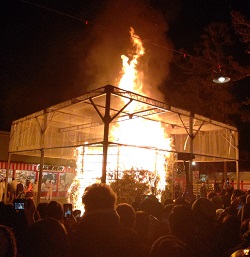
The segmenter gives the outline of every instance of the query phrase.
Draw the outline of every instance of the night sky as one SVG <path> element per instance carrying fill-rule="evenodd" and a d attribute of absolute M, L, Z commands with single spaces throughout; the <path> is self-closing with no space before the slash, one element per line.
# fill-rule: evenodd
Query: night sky
<path fill-rule="evenodd" d="M 121 67 L 120 55 L 125 54 L 129 46 L 129 27 L 133 26 L 137 34 L 149 44 L 144 45 L 150 49 L 150 60 L 146 60 L 149 66 L 148 75 L 149 82 L 155 87 L 168 76 L 168 66 L 173 54 L 170 49 L 179 49 L 184 48 L 192 53 L 194 45 L 198 42 L 205 27 L 212 22 L 230 22 L 230 13 L 232 9 L 239 10 L 244 14 L 250 15 L 250 9 L 249 0 L 174 0 L 117 0 L 31 0 L 27 1 L 17 0 L 0 0 L 1 35 L 0 68 L 1 88 L 0 115 L 0 131 L 10 131 L 11 122 L 34 112 L 69 99 L 79 96 L 91 89 L 101 87 L 107 84 L 115 85 L 116 79 Z M 250 95 L 245 85 L 237 91 L 239 101 Z M 154 70 L 153 64 L 156 59 L 162 69 Z M 150 44 L 156 42 L 160 47 Z"/>

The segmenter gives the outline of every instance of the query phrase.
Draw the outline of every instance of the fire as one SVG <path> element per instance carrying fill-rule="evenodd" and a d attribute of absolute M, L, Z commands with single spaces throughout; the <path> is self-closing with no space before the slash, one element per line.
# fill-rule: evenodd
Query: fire
<path fill-rule="evenodd" d="M 69 194 L 68 201 L 73 204 L 73 209 L 77 209 L 82 211 L 80 212 L 83 213 L 84 212 L 84 208 L 81 201 L 84 191 L 87 186 L 97 182 L 97 179 L 100 175 L 98 171 L 101 170 L 101 157 L 100 160 L 96 166 L 91 159 L 91 155 L 85 155 L 85 151 L 89 152 L 88 151 L 88 147 L 86 147 L 80 146 L 82 147 L 78 147 L 75 149 L 76 167 L 76 176 L 73 181 L 73 182 L 70 187 L 68 192 Z M 88 168 L 84 166 L 86 165 L 90 165 L 91 169 L 86 169 Z"/>
<path fill-rule="evenodd" d="M 123 74 L 119 84 L 119 87 L 123 89 L 141 94 L 142 94 L 142 82 L 143 74 L 138 74 L 139 72 L 137 69 L 138 59 L 144 55 L 145 51 L 143 47 L 142 42 L 138 36 L 134 34 L 134 30 L 135 29 L 131 28 L 130 33 L 130 38 L 131 36 L 133 50 L 134 50 L 131 55 L 131 61 L 128 56 L 122 55 L 121 57 L 123 66 L 122 70 L 122 74 Z"/>
<path fill-rule="evenodd" d="M 109 148 L 107 170 L 107 184 L 113 179 L 121 178 L 122 171 L 134 169 L 137 170 L 147 170 L 148 172 L 145 178 L 140 179 L 142 182 L 150 184 L 150 187 L 155 188 L 154 192 L 159 199 L 161 191 L 165 190 L 166 182 L 166 162 L 169 156 L 169 152 L 157 150 L 158 149 L 164 149 L 171 150 L 171 140 L 165 131 L 160 122 L 154 122 L 141 118 L 132 118 L 128 121 L 124 122 L 118 122 L 117 126 L 111 128 L 110 132 L 115 142 L 117 140 L 120 142 L 126 143 L 126 145 L 135 145 L 138 147 L 118 146 Z M 81 198 L 86 187 L 91 184 L 100 181 L 102 166 L 102 147 L 79 147 L 76 149 L 77 171 L 76 179 L 73 182 L 69 191 L 70 200 L 73 204 L 75 209 L 82 209 Z M 141 57 L 146 53 L 141 40 L 135 33 L 133 28 L 130 29 L 130 35 L 132 46 L 129 56 L 121 55 L 122 65 L 121 78 L 119 82 L 119 87 L 123 89 L 143 95 L 143 72 L 138 67 Z M 126 111 L 133 113 L 142 108 L 141 104 L 133 102 L 126 108 Z"/>

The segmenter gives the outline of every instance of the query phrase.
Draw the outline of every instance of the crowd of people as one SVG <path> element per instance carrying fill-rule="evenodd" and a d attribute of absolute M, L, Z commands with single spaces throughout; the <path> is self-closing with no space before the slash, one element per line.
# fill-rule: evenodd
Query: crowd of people
<path fill-rule="evenodd" d="M 22 182 L 18 181 L 14 178 L 12 178 L 11 182 L 7 183 L 7 195 L 6 197 L 7 201 L 11 202 L 16 198 L 27 198 L 31 197 L 32 198 L 36 198 L 38 191 L 38 185 L 37 180 L 32 181 L 28 179 L 27 180 Z M 53 190 L 53 184 L 52 180 L 48 180 L 43 186 L 43 190 L 47 192 L 46 193 L 45 199 L 48 200 L 52 200 Z M 0 202 L 5 200 L 4 199 L 4 198 L 6 183 L 4 179 L 0 179 Z"/>
<path fill-rule="evenodd" d="M 84 208 L 84 213 L 79 216 L 79 210 L 73 210 L 71 216 L 68 208 L 67 215 L 64 215 L 64 205 L 56 201 L 35 205 L 32 197 L 27 197 L 23 202 L 14 200 L 13 203 L 0 203 L 0 257 L 116 257 L 145 257 L 233 257 L 250 255 L 250 192 L 228 187 L 219 192 L 208 191 L 206 196 L 195 199 L 184 193 L 174 200 L 166 199 L 163 204 L 153 196 L 142 196 L 137 198 L 134 203 L 117 203 L 117 195 L 107 184 L 97 183 L 87 187 L 82 197 L 82 201 Z M 21 205 L 15 209 L 16 202 Z"/>

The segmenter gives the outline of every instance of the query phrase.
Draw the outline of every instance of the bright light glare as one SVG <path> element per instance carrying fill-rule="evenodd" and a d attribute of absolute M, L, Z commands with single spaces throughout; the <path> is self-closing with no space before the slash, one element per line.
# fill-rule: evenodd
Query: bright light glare
<path fill-rule="evenodd" d="M 230 81 L 230 78 L 229 77 L 225 77 L 221 76 L 212 80 L 214 81 L 212 82 L 219 83 L 225 83 Z"/>
<path fill-rule="evenodd" d="M 224 77 L 221 77 L 217 79 L 222 83 L 226 80 L 225 79 Z"/>
<path fill-rule="evenodd" d="M 249 255 L 250 249 L 244 249 L 243 251 L 244 255 Z"/>
<path fill-rule="evenodd" d="M 192 161 L 192 165 L 195 166 L 196 162 L 194 161 Z"/>

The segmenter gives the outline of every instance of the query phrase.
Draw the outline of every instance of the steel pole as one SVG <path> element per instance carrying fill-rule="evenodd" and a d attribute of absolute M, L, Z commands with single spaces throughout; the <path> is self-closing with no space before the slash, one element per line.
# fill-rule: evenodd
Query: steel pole
<path fill-rule="evenodd" d="M 109 125 L 111 120 L 110 113 L 110 109 L 111 91 L 111 87 L 107 86 L 106 89 L 106 99 L 105 110 L 105 114 L 103 119 L 104 123 L 104 127 L 103 146 L 103 156 L 102 171 L 101 183 L 106 183 L 106 178 L 107 160 L 108 151 L 109 139 Z"/>

